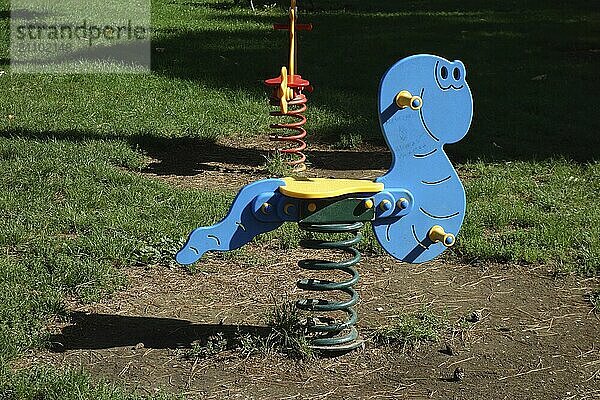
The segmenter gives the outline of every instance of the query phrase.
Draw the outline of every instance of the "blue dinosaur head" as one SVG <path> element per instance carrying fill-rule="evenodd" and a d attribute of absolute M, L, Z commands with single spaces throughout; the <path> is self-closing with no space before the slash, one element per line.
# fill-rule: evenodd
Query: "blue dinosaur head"
<path fill-rule="evenodd" d="M 466 82 L 466 71 L 462 62 L 458 61 L 451 62 L 441 57 L 430 55 L 418 55 L 403 59 L 391 67 L 384 76 L 380 88 L 379 110 L 382 128 L 392 151 L 399 147 L 430 147 L 434 145 L 457 142 L 465 136 L 472 120 L 473 104 L 470 89 Z M 414 97 L 410 107 L 401 108 L 396 101 L 396 96 L 402 91 L 407 91 Z"/>
<path fill-rule="evenodd" d="M 379 111 L 381 127 L 393 156 L 391 169 L 383 176 L 376 179 L 385 185 L 385 191 L 377 195 L 376 201 L 388 200 L 388 204 L 396 204 L 400 201 L 402 205 L 384 210 L 379 207 L 373 226 L 377 240 L 388 253 L 401 260 L 413 263 L 421 263 L 432 259 L 444 251 L 445 244 L 431 237 L 432 228 L 440 226 L 442 231 L 457 236 L 464 219 L 466 204 L 464 189 L 443 148 L 444 144 L 457 142 L 465 136 L 470 126 L 473 110 L 473 103 L 470 90 L 465 80 L 465 66 L 459 61 L 451 62 L 440 57 L 429 55 L 417 55 L 403 59 L 392 66 L 384 76 L 380 84 Z"/>

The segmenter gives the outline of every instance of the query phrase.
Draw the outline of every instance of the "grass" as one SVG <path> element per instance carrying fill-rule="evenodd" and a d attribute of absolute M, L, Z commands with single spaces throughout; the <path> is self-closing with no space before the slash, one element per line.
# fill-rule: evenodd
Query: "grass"
<path fill-rule="evenodd" d="M 0 399 L 7 400 L 37 400 L 41 399 L 52 400 L 136 400 L 148 399 L 164 400 L 181 398 L 172 395 L 158 394 L 150 397 L 138 395 L 128 392 L 113 384 L 102 381 L 98 382 L 92 381 L 89 375 L 81 371 L 73 369 L 58 371 L 50 367 L 36 367 L 29 371 L 22 371 L 17 373 L 0 370 Z"/>
<path fill-rule="evenodd" d="M 58 386 L 81 388 L 82 398 L 114 398 L 106 385 L 91 383 L 81 373 L 47 371 L 16 374 L 5 369 L 9 360 L 45 342 L 44 324 L 51 318 L 65 314 L 64 300 L 67 295 L 89 302 L 125 284 L 119 269 L 148 264 L 168 264 L 180 240 L 194 227 L 214 223 L 226 214 L 233 192 L 177 189 L 138 174 L 161 149 L 185 157 L 186 144 L 202 145 L 226 135 L 243 141 L 266 135 L 271 118 L 260 79 L 276 76 L 283 61 L 284 36 L 270 29 L 273 22 L 285 19 L 285 10 L 275 7 L 251 11 L 224 0 L 186 1 L 154 1 L 152 16 L 154 29 L 152 71 L 150 75 L 11 75 L 8 63 L 8 3 L 1 0 L 0 43 L 0 96 L 0 365 L 4 368 L 0 387 L 16 398 L 62 398 Z M 464 60 L 475 99 L 475 116 L 470 134 L 460 143 L 447 148 L 465 181 L 468 199 L 468 216 L 453 257 L 463 261 L 538 263 L 591 276 L 600 272 L 599 140 L 596 98 L 600 39 L 600 11 L 593 2 L 578 0 L 563 5 L 545 2 L 409 0 L 404 2 L 377 2 L 320 0 L 303 19 L 314 23 L 316 30 L 302 35 L 300 71 L 317 86 L 309 101 L 309 142 L 324 142 L 347 148 L 362 144 L 383 144 L 375 110 L 378 81 L 388 66 L 405 55 L 426 52 Z M 413 315 L 401 320 L 389 334 L 406 343 L 434 338 L 440 321 L 433 316 Z M 301 234 L 295 226 L 288 225 L 259 239 L 283 248 L 296 247 Z M 368 231 L 364 249 L 379 251 Z M 41 383 L 56 381 L 44 392 Z"/>
<path fill-rule="evenodd" d="M 206 203 L 220 204 L 215 199 L 223 196 L 215 192 L 179 191 L 160 183 L 143 178 L 134 171 L 145 165 L 145 158 L 120 141 L 85 140 L 77 143 L 54 140 L 39 141 L 0 137 L 0 184 L 3 189 L 0 195 L 0 208 L 6 217 L 1 219 L 0 245 L 4 255 L 0 260 L 0 361 L 5 362 L 26 349 L 42 345 L 47 337 L 43 327 L 49 317 L 64 315 L 64 298 L 68 295 L 87 301 L 97 299 L 125 283 L 119 271 L 122 267 L 169 261 L 176 247 L 174 238 L 181 238 L 200 221 L 211 224 L 225 211 L 225 207 L 201 208 Z"/>
<path fill-rule="evenodd" d="M 568 270 L 590 275 L 600 272 L 600 218 L 600 206 L 596 200 L 600 194 L 600 163 L 579 164 L 560 159 L 555 161 L 531 162 L 520 161 L 499 163 L 472 163 L 461 168 L 466 180 L 468 212 L 466 222 L 460 237 L 459 255 L 468 259 L 488 260 L 548 264 L 558 270 Z"/>
<path fill-rule="evenodd" d="M 430 342 L 438 342 L 449 329 L 450 325 L 448 318 L 444 315 L 439 315 L 429 307 L 424 307 L 417 312 L 407 313 L 402 313 L 393 318 L 390 324 L 379 329 L 375 334 L 373 339 L 375 343 L 398 346 L 403 350 L 416 349 L 422 344 Z"/>
<path fill-rule="evenodd" d="M 398 347 L 403 351 L 416 350 L 422 345 L 430 343 L 437 343 L 447 339 L 446 351 L 455 352 L 456 350 L 452 344 L 456 339 L 463 343 L 469 340 L 471 330 L 475 327 L 475 323 L 480 320 L 481 315 L 477 310 L 462 316 L 452 324 L 446 312 L 436 312 L 431 306 L 424 306 L 415 312 L 403 312 L 393 317 L 388 325 L 380 327 L 374 333 L 371 340 L 377 345 L 382 345 Z"/>

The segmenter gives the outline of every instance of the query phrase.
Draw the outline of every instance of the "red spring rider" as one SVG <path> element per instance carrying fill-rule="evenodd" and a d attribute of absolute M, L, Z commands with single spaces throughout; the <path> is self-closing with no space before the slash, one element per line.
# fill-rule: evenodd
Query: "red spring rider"
<path fill-rule="evenodd" d="M 280 117 L 292 117 L 295 121 L 272 124 L 271 128 L 287 132 L 289 132 L 285 135 L 278 134 L 270 136 L 271 140 L 288 143 L 287 147 L 279 150 L 281 153 L 294 156 L 287 163 L 294 168 L 295 173 L 306 170 L 306 157 L 303 152 L 307 146 L 304 140 L 307 133 L 304 127 L 306 120 L 305 114 L 307 99 L 303 91 L 313 92 L 309 81 L 302 78 L 296 71 L 297 63 L 297 31 L 304 30 L 308 31 L 312 30 L 312 24 L 297 24 L 297 11 L 296 0 L 291 0 L 291 5 L 289 11 L 289 24 L 275 24 L 274 29 L 279 30 L 289 30 L 289 69 L 283 66 L 279 77 L 265 80 L 265 85 L 272 89 L 270 100 L 270 104 L 280 108 L 276 111 L 272 111 L 269 115 Z"/>

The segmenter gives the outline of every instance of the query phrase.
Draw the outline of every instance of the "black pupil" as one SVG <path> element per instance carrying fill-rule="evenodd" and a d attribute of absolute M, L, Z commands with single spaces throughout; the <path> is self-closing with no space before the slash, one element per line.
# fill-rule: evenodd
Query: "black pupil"
<path fill-rule="evenodd" d="M 453 71 L 453 75 L 455 80 L 459 80 L 460 78 L 460 70 L 457 68 L 456 67 Z"/>
<path fill-rule="evenodd" d="M 442 79 L 447 79 L 448 75 L 448 71 L 446 67 L 442 67 L 441 70 L 441 75 Z"/>

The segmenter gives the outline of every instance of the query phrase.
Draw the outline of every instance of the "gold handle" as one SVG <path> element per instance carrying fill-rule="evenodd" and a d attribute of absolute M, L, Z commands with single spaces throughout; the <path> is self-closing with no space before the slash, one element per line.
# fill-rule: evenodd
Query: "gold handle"
<path fill-rule="evenodd" d="M 455 243 L 455 236 L 450 233 L 446 233 L 444 229 L 438 225 L 434 225 L 429 231 L 428 236 L 431 241 L 435 243 L 441 242 L 445 247 L 452 247 Z"/>
<path fill-rule="evenodd" d="M 402 90 L 397 94 L 395 98 L 395 102 L 398 107 L 402 109 L 409 107 L 413 110 L 420 110 L 422 106 L 422 99 L 418 96 L 413 96 L 410 92 L 406 90 Z"/>

